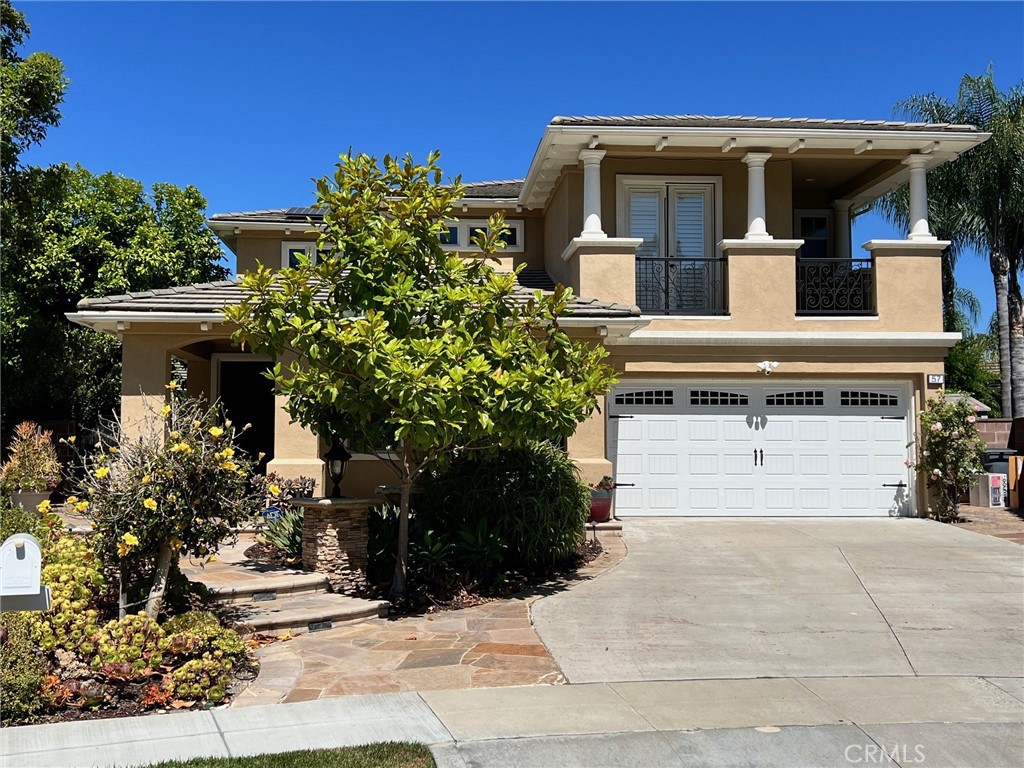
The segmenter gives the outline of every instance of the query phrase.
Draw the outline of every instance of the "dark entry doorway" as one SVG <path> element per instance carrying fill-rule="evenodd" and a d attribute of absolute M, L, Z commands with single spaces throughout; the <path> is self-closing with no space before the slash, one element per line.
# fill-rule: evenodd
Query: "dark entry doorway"
<path fill-rule="evenodd" d="M 267 464 L 274 456 L 274 412 L 275 408 L 273 383 L 262 374 L 272 365 L 265 361 L 226 358 L 218 360 L 218 384 L 219 396 L 227 418 L 231 420 L 238 430 L 248 422 L 252 426 L 238 436 L 237 443 L 256 463 L 256 471 L 265 475 Z M 258 458 L 261 453 L 265 454 L 262 459 Z"/>

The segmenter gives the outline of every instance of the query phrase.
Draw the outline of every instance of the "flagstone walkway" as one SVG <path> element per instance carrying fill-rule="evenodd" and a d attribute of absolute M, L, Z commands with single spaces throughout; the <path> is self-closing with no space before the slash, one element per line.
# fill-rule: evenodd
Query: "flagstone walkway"
<path fill-rule="evenodd" d="M 531 624 L 530 605 L 539 597 L 571 586 L 574 581 L 592 579 L 623 559 L 626 550 L 619 531 L 601 531 L 598 535 L 605 552 L 580 571 L 576 580 L 545 585 L 532 594 L 455 611 L 390 619 L 376 619 L 280 641 L 258 650 L 262 669 L 254 683 L 236 697 L 233 707 L 313 700 L 326 697 L 396 692 L 559 684 L 566 680 Z"/>

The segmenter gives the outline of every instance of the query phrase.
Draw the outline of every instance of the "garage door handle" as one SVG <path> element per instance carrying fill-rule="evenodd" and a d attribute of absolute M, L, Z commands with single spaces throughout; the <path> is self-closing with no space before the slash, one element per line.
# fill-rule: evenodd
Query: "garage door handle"
<path fill-rule="evenodd" d="M 883 420 L 905 420 L 905 416 L 899 415 L 901 416 L 881 416 L 882 421 Z"/>
<path fill-rule="evenodd" d="M 631 419 L 635 417 L 632 415 L 623 415 L 611 414 L 607 417 L 610 419 Z"/>
<path fill-rule="evenodd" d="M 891 488 L 902 488 L 906 487 L 906 483 L 902 481 L 895 484 L 882 484 L 882 487 Z"/>
<path fill-rule="evenodd" d="M 636 487 L 636 483 L 615 483 L 615 488 L 622 487 Z"/>

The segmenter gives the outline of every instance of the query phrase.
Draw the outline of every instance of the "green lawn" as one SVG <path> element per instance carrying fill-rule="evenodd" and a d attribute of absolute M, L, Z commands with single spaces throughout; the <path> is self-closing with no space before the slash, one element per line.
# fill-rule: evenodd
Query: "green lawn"
<path fill-rule="evenodd" d="M 198 758 L 185 761 L 171 761 L 159 763 L 151 768 L 435 768 L 435 763 L 428 748 L 418 744 L 389 742 L 356 747 L 320 750 L 308 750 L 247 757 L 217 758 Z"/>

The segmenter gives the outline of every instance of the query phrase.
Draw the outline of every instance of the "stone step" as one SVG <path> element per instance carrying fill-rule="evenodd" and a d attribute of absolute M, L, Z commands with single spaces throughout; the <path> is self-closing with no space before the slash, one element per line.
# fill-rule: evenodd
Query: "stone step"
<path fill-rule="evenodd" d="M 237 604 L 255 602 L 271 602 L 295 596 L 329 592 L 330 586 L 328 578 L 325 574 L 308 572 L 291 572 L 279 574 L 268 574 L 242 580 L 228 578 L 220 579 L 212 576 L 201 579 L 216 599 L 226 604 Z"/>
<path fill-rule="evenodd" d="M 235 612 L 233 619 L 237 627 L 248 628 L 266 634 L 280 634 L 286 632 L 297 634 L 326 629 L 371 618 L 387 616 L 389 602 L 381 600 L 369 600 L 332 593 L 315 593 L 290 596 L 283 600 L 239 603 L 233 605 Z"/>

